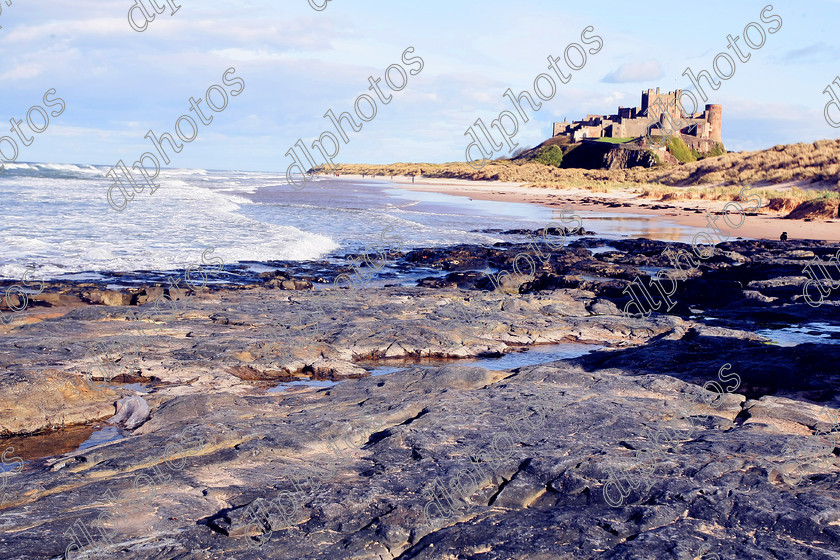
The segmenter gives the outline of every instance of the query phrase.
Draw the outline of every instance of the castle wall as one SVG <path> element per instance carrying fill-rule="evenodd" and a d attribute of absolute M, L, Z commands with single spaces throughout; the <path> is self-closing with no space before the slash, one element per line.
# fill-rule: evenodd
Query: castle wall
<path fill-rule="evenodd" d="M 683 133 L 698 138 L 708 138 L 709 136 L 708 124 L 705 118 L 693 118 L 689 119 L 683 119 L 695 125 L 692 130 L 690 126 L 683 129 Z"/>
<path fill-rule="evenodd" d="M 583 126 L 574 131 L 573 140 L 577 142 L 584 138 L 601 138 L 602 126 Z"/>
<path fill-rule="evenodd" d="M 553 125 L 553 137 L 563 134 L 570 134 L 573 123 L 566 121 L 563 122 L 555 122 Z"/>
<path fill-rule="evenodd" d="M 620 107 L 618 111 L 617 120 L 624 118 L 624 119 L 637 118 L 636 112 L 636 108 L 630 108 Z"/>
<path fill-rule="evenodd" d="M 708 152 L 712 150 L 717 142 L 711 139 L 707 138 L 697 138 L 689 136 L 684 136 L 683 139 L 687 146 L 695 149 L 702 152 Z"/>
<path fill-rule="evenodd" d="M 641 117 L 643 118 L 628 119 L 622 120 L 622 130 L 621 137 L 637 137 L 645 135 L 645 130 L 650 121 L 648 118 Z"/>

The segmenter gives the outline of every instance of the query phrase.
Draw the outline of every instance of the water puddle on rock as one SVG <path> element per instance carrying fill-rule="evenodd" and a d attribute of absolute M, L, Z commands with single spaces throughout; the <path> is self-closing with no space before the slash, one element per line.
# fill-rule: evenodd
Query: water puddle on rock
<path fill-rule="evenodd" d="M 663 267 L 641 266 L 637 266 L 636 268 L 641 271 L 646 273 L 651 277 L 655 277 L 660 270 L 668 270 Z"/>
<path fill-rule="evenodd" d="M 615 280 L 614 278 L 604 277 L 599 277 L 591 275 L 581 274 L 576 274 L 577 277 L 585 281 L 596 283 L 603 283 L 610 282 Z"/>
<path fill-rule="evenodd" d="M 770 328 L 757 330 L 756 333 L 770 339 L 774 344 L 784 347 L 790 347 L 805 343 L 826 344 L 840 344 L 840 326 L 835 326 L 822 322 L 816 322 L 799 325 L 795 325 L 779 328 Z"/>
<path fill-rule="evenodd" d="M 23 460 L 25 465 L 30 462 L 49 457 L 65 454 L 76 450 L 91 438 L 96 429 L 96 425 L 84 425 L 67 427 L 29 436 L 15 436 L 0 440 L 0 448 L 5 450 L 10 447 L 14 450 L 9 452 L 7 456 L 19 457 Z"/>
<path fill-rule="evenodd" d="M 126 384 L 122 384 L 118 385 L 119 388 L 126 389 L 138 392 L 142 394 L 148 394 L 153 390 L 149 387 L 141 383 L 128 383 Z"/>
<path fill-rule="evenodd" d="M 97 422 L 89 424 L 69 426 L 51 429 L 38 434 L 23 436 L 16 436 L 0 439 L 0 451 L 12 448 L 6 455 L 10 457 L 18 457 L 22 459 L 25 466 L 31 462 L 46 458 L 59 456 L 64 454 L 87 449 L 101 444 L 124 439 L 129 433 L 117 426 L 110 425 L 104 422 Z M 0 464 L 0 473 L 15 467 L 16 463 L 10 465 Z"/>
<path fill-rule="evenodd" d="M 385 375 L 413 367 L 428 368 L 457 365 L 480 367 L 492 370 L 505 370 L 579 357 L 605 347 L 601 345 L 592 345 L 573 343 L 563 343 L 524 347 L 521 351 L 517 351 L 500 356 L 472 358 L 468 359 L 433 359 L 411 360 L 386 360 L 392 364 L 397 361 L 400 365 L 379 365 L 382 361 L 366 361 L 357 364 L 367 369 L 370 376 L 378 376 Z M 289 382 L 284 382 L 271 388 L 266 392 L 275 393 L 304 388 L 326 388 L 334 386 L 342 381 L 331 381 L 306 379 Z"/>
<path fill-rule="evenodd" d="M 531 346 L 519 351 L 500 356 L 450 360 L 423 360 L 418 363 L 407 362 L 399 366 L 386 365 L 368 367 L 372 364 L 359 364 L 367 368 L 372 376 L 384 375 L 412 367 L 430 368 L 450 365 L 461 365 L 479 367 L 495 371 L 512 369 L 579 357 L 605 347 L 601 345 L 590 345 L 574 343 L 563 343 Z"/>
<path fill-rule="evenodd" d="M 331 387 L 339 383 L 335 381 L 306 379 L 302 380 L 288 382 L 284 382 L 268 390 L 267 392 L 272 393 L 287 391 L 287 390 L 299 388 L 312 388 L 310 387 L 320 388 Z"/>
<path fill-rule="evenodd" d="M 125 431 L 118 427 L 109 425 L 103 426 L 95 426 L 95 431 L 91 434 L 89 438 L 80 445 L 77 450 L 80 451 L 101 444 L 126 438 Z"/>

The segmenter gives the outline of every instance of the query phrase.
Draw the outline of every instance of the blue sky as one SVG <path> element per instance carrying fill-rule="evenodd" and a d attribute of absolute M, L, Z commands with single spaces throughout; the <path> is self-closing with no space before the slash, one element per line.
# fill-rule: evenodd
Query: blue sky
<path fill-rule="evenodd" d="M 369 92 L 368 76 L 380 76 L 411 45 L 426 65 L 388 105 L 378 105 L 378 115 L 342 146 L 336 161 L 386 163 L 402 161 L 437 162 L 464 160 L 465 130 L 479 117 L 488 123 L 511 104 L 501 96 L 507 88 L 532 90 L 533 78 L 547 69 L 547 55 L 562 56 L 567 43 L 579 42 L 582 29 L 592 25 L 605 44 L 542 109 L 521 126 L 516 140 L 528 148 L 549 137 L 553 121 L 615 111 L 617 105 L 638 106 L 641 89 L 687 87 L 684 68 L 709 69 L 717 52 L 728 52 L 726 34 L 741 35 L 749 21 L 761 24 L 760 13 L 767 3 L 708 0 L 698 3 L 593 1 L 585 5 L 553 1 L 514 2 L 433 0 L 400 3 L 381 0 L 332 0 L 324 11 L 314 11 L 306 0 L 220 2 L 181 0 L 181 9 L 171 17 L 169 7 L 140 34 L 129 27 L 126 16 L 132 1 L 15 1 L 0 13 L 0 62 L 1 120 L 24 118 L 29 107 L 41 103 L 45 91 L 53 87 L 68 106 L 30 146 L 21 148 L 19 160 L 114 165 L 120 158 L 130 163 L 151 147 L 145 132 L 172 132 L 177 118 L 189 112 L 189 97 L 200 97 L 231 66 L 247 85 L 208 126 L 199 125 L 198 138 L 172 157 L 171 167 L 284 171 L 291 161 L 283 154 L 301 137 L 310 144 L 324 130 L 333 130 L 323 113 L 351 111 L 357 95 Z M 748 62 L 738 62 L 735 75 L 710 95 L 710 102 L 723 104 L 723 138 L 729 150 L 747 150 L 840 136 L 822 117 L 828 97 L 821 91 L 838 75 L 840 2 L 833 0 L 773 2 L 773 13 L 783 17 L 783 27 L 754 52 Z"/>

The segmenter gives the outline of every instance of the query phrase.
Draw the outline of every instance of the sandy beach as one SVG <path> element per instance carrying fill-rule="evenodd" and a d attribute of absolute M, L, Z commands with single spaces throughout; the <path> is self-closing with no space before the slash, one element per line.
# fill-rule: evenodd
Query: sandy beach
<path fill-rule="evenodd" d="M 706 213 L 721 212 L 726 203 L 721 201 L 679 200 L 661 202 L 650 199 L 642 199 L 631 193 L 618 191 L 598 192 L 576 188 L 554 190 L 528 186 L 522 183 L 423 178 L 412 183 L 410 177 L 396 176 L 391 181 L 397 187 L 409 190 L 440 193 L 480 200 L 504 201 L 537 204 L 549 207 L 562 206 L 570 202 L 575 209 L 662 216 L 683 225 L 703 228 L 708 227 Z M 788 232 L 788 239 L 817 240 L 840 242 L 840 220 L 810 221 L 784 218 L 785 213 L 765 211 L 758 215 L 749 217 L 737 231 L 737 238 L 778 240 L 781 232 Z M 338 179 L 355 180 L 364 179 L 359 175 L 342 175 Z M 721 228 L 725 228 L 721 220 L 717 222 Z M 363 180 L 372 180 L 369 176 Z"/>

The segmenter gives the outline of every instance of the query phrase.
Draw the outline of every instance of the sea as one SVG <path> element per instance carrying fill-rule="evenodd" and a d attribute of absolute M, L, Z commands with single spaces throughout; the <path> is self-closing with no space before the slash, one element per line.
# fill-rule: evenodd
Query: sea
<path fill-rule="evenodd" d="M 180 169 L 163 169 L 156 181 L 162 186 L 153 194 L 139 192 L 122 212 L 110 207 L 105 196 L 113 181 L 106 176 L 110 166 L 80 164 L 8 163 L 0 178 L 0 279 L 19 280 L 29 266 L 31 280 L 97 281 L 105 273 L 129 273 L 178 270 L 201 262 L 202 252 L 208 248 L 227 265 L 243 263 L 249 268 L 276 261 L 341 260 L 346 253 L 361 252 L 383 236 L 402 239 L 403 250 L 421 247 L 444 247 L 460 244 L 488 244 L 517 239 L 499 232 L 515 229 L 537 229 L 549 224 L 573 226 L 559 222 L 559 209 L 524 203 L 473 200 L 468 197 L 405 190 L 387 179 L 355 179 L 315 176 L 302 191 L 289 187 L 284 173 Z M 641 236 L 658 239 L 688 241 L 699 228 L 681 226 L 658 217 L 604 212 L 575 211 L 581 218 L 585 229 L 607 239 Z"/>

